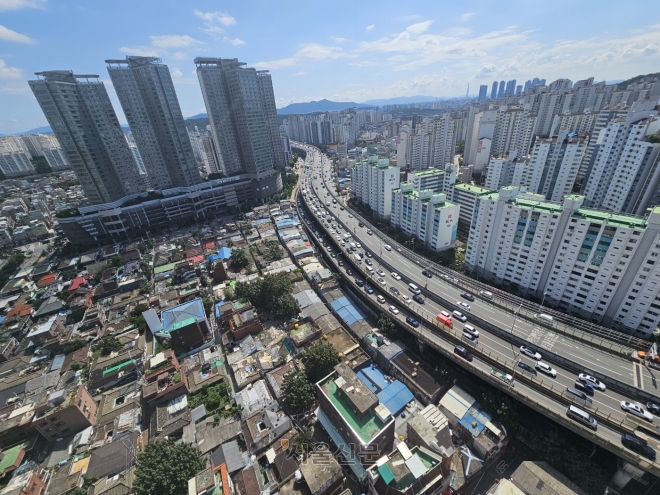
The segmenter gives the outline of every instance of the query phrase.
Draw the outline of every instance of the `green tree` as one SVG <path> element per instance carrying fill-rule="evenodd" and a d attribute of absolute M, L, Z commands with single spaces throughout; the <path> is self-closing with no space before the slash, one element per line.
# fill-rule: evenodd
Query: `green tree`
<path fill-rule="evenodd" d="M 309 427 L 302 427 L 292 439 L 289 445 L 289 450 L 294 453 L 302 456 L 304 461 L 307 457 L 308 453 L 314 450 L 313 428 Z"/>
<path fill-rule="evenodd" d="M 389 338 L 396 338 L 398 333 L 396 325 L 392 319 L 386 314 L 382 313 L 379 318 L 377 324 L 378 324 L 378 328 L 382 334 Z"/>
<path fill-rule="evenodd" d="M 250 266 L 251 262 L 249 253 L 243 248 L 237 248 L 233 250 L 230 258 L 232 262 L 232 265 L 236 270 L 240 270 L 249 266 Z"/>
<path fill-rule="evenodd" d="M 305 367 L 305 372 L 310 382 L 315 383 L 331 373 L 339 362 L 338 354 L 334 346 L 328 343 L 318 343 L 306 347 L 301 356 L 301 360 Z"/>
<path fill-rule="evenodd" d="M 95 349 L 100 351 L 101 355 L 107 355 L 112 353 L 118 351 L 123 348 L 123 344 L 115 337 L 109 336 L 105 336 L 95 345 Z"/>
<path fill-rule="evenodd" d="M 60 300 L 65 301 L 69 298 L 70 294 L 69 290 L 68 289 L 64 289 L 57 296 Z"/>
<path fill-rule="evenodd" d="M 118 267 L 122 266 L 122 264 L 121 259 L 119 255 L 116 255 L 112 257 L 109 262 L 110 266 L 118 268 Z"/>
<path fill-rule="evenodd" d="M 300 306 L 298 301 L 292 295 L 287 293 L 281 296 L 277 297 L 273 311 L 273 315 L 277 318 L 283 320 L 289 320 L 299 315 L 300 311 Z"/>
<path fill-rule="evenodd" d="M 295 413 L 302 411 L 306 411 L 315 403 L 315 394 L 314 387 L 309 381 L 305 373 L 295 371 L 287 373 L 284 379 L 282 388 L 284 392 L 286 402 L 292 412 Z"/>
<path fill-rule="evenodd" d="M 157 441 L 146 445 L 144 451 L 138 454 L 137 466 L 133 485 L 136 495 L 178 495 L 187 492 L 188 480 L 205 467 L 205 461 L 198 456 L 196 449 L 186 443 L 176 444 L 171 441 Z"/>
<path fill-rule="evenodd" d="M 75 339 L 64 344 L 63 349 L 64 354 L 66 355 L 76 351 L 86 346 L 87 342 L 81 339 Z"/>
<path fill-rule="evenodd" d="M 229 301 L 229 300 L 233 300 L 234 296 L 234 293 L 231 287 L 226 287 L 223 291 L 224 298 Z"/>

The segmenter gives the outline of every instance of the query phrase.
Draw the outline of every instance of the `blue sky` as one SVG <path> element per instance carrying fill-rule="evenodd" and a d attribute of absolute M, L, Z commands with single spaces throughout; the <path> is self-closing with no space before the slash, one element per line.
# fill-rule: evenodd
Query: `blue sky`
<path fill-rule="evenodd" d="M 473 95 L 481 84 L 491 84 L 493 80 L 517 78 L 518 83 L 537 76 L 551 81 L 562 76 L 575 80 L 592 76 L 599 80 L 617 80 L 660 70 L 660 2 L 647 0 L 629 5 L 621 2 L 509 1 L 503 2 L 419 0 L 415 2 L 248 0 L 239 1 L 149 0 L 0 0 L 0 133 L 19 132 L 47 124 L 26 82 L 38 71 L 60 69 L 99 74 L 106 84 L 121 122 L 125 122 L 108 77 L 104 60 L 132 55 L 158 55 L 170 67 L 185 117 L 205 111 L 193 64 L 195 56 L 235 57 L 253 67 L 271 70 L 278 108 L 294 102 L 326 98 L 338 101 L 355 101 L 413 95 L 453 96 L 463 95 L 469 82 Z"/>

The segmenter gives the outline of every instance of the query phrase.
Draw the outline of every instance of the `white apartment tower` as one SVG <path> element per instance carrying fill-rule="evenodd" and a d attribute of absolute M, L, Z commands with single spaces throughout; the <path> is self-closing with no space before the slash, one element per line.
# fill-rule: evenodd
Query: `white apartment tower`
<path fill-rule="evenodd" d="M 185 187 L 195 185 L 201 181 L 188 134 L 168 67 L 157 57 L 127 56 L 125 60 L 106 60 L 108 72 L 127 120 L 147 174 L 151 187 L 161 190 L 176 187 Z"/>
<path fill-rule="evenodd" d="M 28 82 L 48 121 L 74 170 L 84 192 L 91 204 L 113 202 L 125 196 L 142 191 L 143 187 L 137 168 L 103 83 L 98 80 L 99 75 L 77 75 L 70 71 L 48 71 L 36 73 L 39 79 Z"/>
<path fill-rule="evenodd" d="M 390 219 L 392 199 L 392 190 L 399 188 L 400 180 L 400 168 L 391 166 L 388 159 L 379 159 L 374 155 L 365 160 L 358 163 L 351 169 L 351 190 L 355 196 L 361 203 L 369 205 L 379 218 L 384 219 Z"/>

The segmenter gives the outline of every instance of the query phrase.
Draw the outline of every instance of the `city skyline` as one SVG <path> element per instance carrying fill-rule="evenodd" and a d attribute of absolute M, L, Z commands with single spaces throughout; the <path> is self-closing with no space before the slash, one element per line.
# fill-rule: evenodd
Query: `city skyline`
<path fill-rule="evenodd" d="M 37 71 L 72 69 L 78 72 L 104 74 L 102 62 L 109 58 L 118 59 L 129 55 L 158 56 L 169 66 L 184 117 L 204 112 L 204 103 L 194 71 L 195 56 L 235 57 L 255 68 L 270 70 L 278 109 L 290 103 L 324 99 L 359 102 L 377 98 L 418 95 L 463 96 L 468 83 L 475 89 L 494 80 L 523 81 L 539 76 L 551 81 L 564 77 L 576 80 L 592 76 L 597 80 L 613 81 L 651 72 L 660 63 L 660 24 L 642 25 L 633 13 L 613 12 L 607 5 L 589 13 L 590 23 L 579 22 L 587 7 L 573 7 L 571 18 L 566 18 L 562 8 L 546 14 L 541 22 L 531 6 L 491 13 L 482 2 L 469 2 L 458 7 L 441 7 L 431 2 L 417 4 L 418 11 L 402 16 L 393 7 L 356 11 L 342 24 L 323 21 L 322 6 L 289 3 L 224 6 L 202 1 L 184 5 L 168 3 L 165 16 L 153 16 L 153 3 L 130 4 L 131 16 L 125 16 L 128 3 L 106 8 L 100 4 L 90 11 L 85 3 L 68 2 L 64 5 L 40 0 L 0 1 L 0 105 L 3 109 L 0 133 L 10 134 L 45 125 L 45 120 L 31 96 L 27 82 Z M 102 77 L 115 108 L 120 108 L 109 78 Z M 648 5 L 647 18 L 658 18 L 660 6 Z M 120 123 L 126 123 L 125 116 L 117 109 Z M 151 22 L 145 26 L 140 20 L 148 16 Z M 71 30 L 76 36 L 59 36 Z"/>

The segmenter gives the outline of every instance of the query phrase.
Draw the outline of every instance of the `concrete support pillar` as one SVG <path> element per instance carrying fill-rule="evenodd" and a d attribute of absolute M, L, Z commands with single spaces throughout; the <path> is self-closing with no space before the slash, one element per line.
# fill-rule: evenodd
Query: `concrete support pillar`
<path fill-rule="evenodd" d="M 417 337 L 416 341 L 418 345 L 420 354 L 424 354 L 425 350 L 426 350 L 427 344 L 422 340 L 418 338 Z"/>
<path fill-rule="evenodd" d="M 623 489 L 632 478 L 639 479 L 643 476 L 645 472 L 641 469 L 624 461 L 620 463 L 617 471 L 612 478 L 611 482 L 615 487 L 619 489 Z"/>

